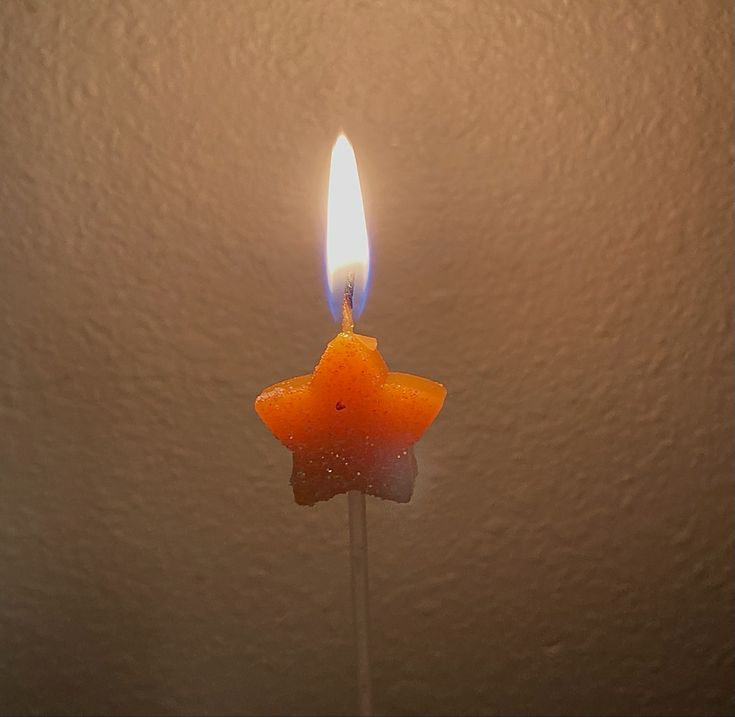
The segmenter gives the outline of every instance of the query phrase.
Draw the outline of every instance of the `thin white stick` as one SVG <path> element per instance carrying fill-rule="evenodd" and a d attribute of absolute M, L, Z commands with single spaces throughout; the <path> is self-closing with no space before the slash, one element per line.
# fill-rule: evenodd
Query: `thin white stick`
<path fill-rule="evenodd" d="M 369 606 L 366 508 L 364 493 L 352 490 L 348 492 L 348 503 L 350 547 L 351 581 L 353 605 L 353 617 L 356 647 L 357 665 L 358 712 L 361 717 L 370 717 L 372 713 L 372 696 L 368 634 L 369 634 Z"/>

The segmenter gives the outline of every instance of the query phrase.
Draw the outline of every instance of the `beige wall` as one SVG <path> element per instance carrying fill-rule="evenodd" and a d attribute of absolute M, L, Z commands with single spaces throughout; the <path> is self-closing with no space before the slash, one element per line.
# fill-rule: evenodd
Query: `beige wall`
<path fill-rule="evenodd" d="M 347 130 L 359 155 L 374 258 L 372 295 L 359 329 L 376 336 L 391 367 L 439 379 L 450 389 L 444 412 L 419 445 L 420 477 L 409 506 L 368 502 L 376 707 L 380 713 L 724 713 L 733 711 L 733 628 L 732 9 L 727 1 L 279 2 L 51 2 L 0 2 L 0 169 L 2 339 L 0 343 L 0 712 L 337 713 L 353 709 L 354 687 L 344 498 L 308 510 L 292 504 L 288 452 L 272 439 L 251 410 L 254 397 L 268 383 L 311 369 L 334 329 L 322 294 L 322 229 L 329 150 L 339 128 Z"/>

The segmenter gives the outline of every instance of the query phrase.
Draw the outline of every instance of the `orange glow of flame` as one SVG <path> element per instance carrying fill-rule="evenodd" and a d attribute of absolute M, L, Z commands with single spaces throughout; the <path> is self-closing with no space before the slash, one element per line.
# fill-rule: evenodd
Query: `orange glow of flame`
<path fill-rule="evenodd" d="M 353 314 L 358 317 L 365 306 L 369 273 L 369 247 L 362 196 L 355 154 L 352 146 L 344 134 L 339 134 L 332 151 L 329 182 L 327 220 L 326 265 L 330 307 L 335 318 L 340 315 L 344 288 L 350 274 L 354 274 Z"/>

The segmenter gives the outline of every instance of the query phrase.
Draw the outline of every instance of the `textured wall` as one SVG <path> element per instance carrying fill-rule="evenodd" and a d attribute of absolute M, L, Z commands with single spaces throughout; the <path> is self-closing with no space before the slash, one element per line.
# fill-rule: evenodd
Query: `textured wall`
<path fill-rule="evenodd" d="M 253 397 L 267 384 L 311 368 L 334 330 L 322 292 L 323 223 L 329 150 L 340 127 L 347 131 L 358 152 L 374 257 L 372 294 L 359 330 L 376 335 L 391 367 L 437 378 L 450 388 L 444 412 L 419 445 L 420 474 L 415 499 L 408 507 L 369 501 L 376 708 L 382 713 L 724 713 L 733 711 L 733 456 L 731 3 L 722 1 L 313 2 L 51 2 L 0 2 L 0 167 L 2 340 L 0 344 L 0 712 L 340 713 L 355 706 L 344 498 L 307 510 L 291 502 L 289 453 L 273 440 L 252 411 Z"/>

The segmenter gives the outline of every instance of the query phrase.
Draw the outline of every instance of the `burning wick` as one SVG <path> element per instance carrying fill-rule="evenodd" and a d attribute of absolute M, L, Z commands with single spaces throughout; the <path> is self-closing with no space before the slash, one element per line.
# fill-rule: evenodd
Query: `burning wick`
<path fill-rule="evenodd" d="M 354 330 L 353 312 L 354 281 L 355 277 L 354 272 L 349 272 L 346 281 L 344 289 L 342 308 L 342 332 L 350 333 Z"/>

